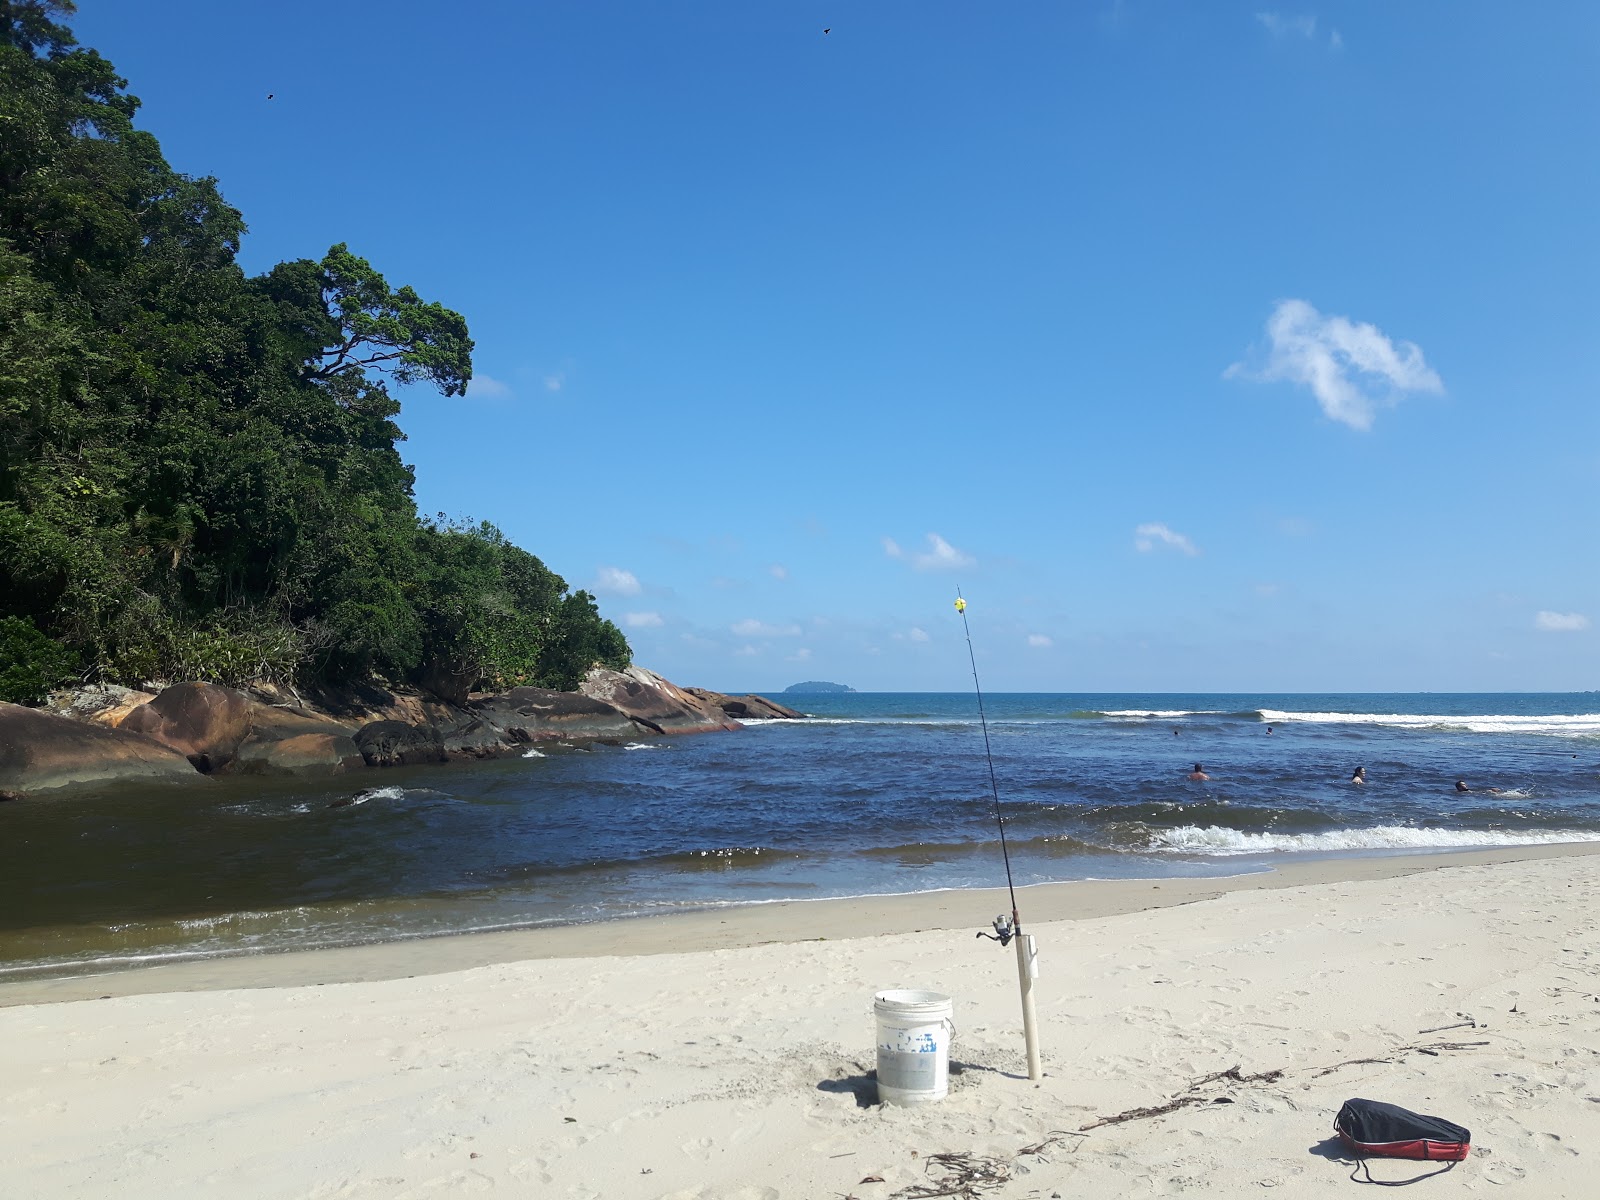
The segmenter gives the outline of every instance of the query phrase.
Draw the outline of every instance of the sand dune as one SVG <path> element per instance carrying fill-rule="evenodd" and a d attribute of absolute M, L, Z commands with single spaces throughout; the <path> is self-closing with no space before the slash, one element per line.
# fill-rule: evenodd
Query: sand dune
<path fill-rule="evenodd" d="M 692 921 L 619 923 L 604 933 L 636 953 L 507 961 L 408 978 L 288 985 L 315 976 L 306 960 L 362 966 L 354 951 L 207 966 L 209 981 L 285 984 L 144 993 L 139 974 L 89 981 L 110 999 L 18 1004 L 71 989 L 27 984 L 1 991 L 0 1170 L 6 1197 L 407 1197 L 461 1195 L 748 1200 L 840 1196 L 879 1200 L 957 1168 L 938 1154 L 968 1155 L 967 1168 L 1010 1177 L 987 1194 L 999 1197 L 1346 1194 L 1351 1165 L 1329 1139 L 1331 1118 L 1345 1098 L 1364 1095 L 1447 1117 L 1473 1129 L 1474 1154 L 1432 1188 L 1560 1198 L 1595 1194 L 1583 1165 L 1600 1118 L 1600 877 L 1593 854 L 1546 854 L 1508 862 L 1469 856 L 1324 864 L 1301 877 L 1196 882 L 1193 903 L 1029 924 L 1043 946 L 1039 1000 L 1046 1078 L 1026 1080 L 1012 954 L 971 935 L 1000 907 L 995 893 L 944 893 L 921 904 L 940 929 L 840 939 L 839 929 L 903 928 L 917 910 L 875 900 L 729 911 Z M 949 1098 L 918 1109 L 879 1108 L 873 1101 L 873 992 L 888 987 L 928 987 L 954 996 L 958 1025 Z M 1180 881 L 1029 889 L 1022 914 L 1125 906 Z M 463 950 L 440 943 L 389 951 L 386 970 L 438 966 Z M 1100 1118 L 1177 1101 L 1173 1112 L 1079 1131 Z M 582 952 L 555 933 L 511 944 L 554 955 Z M 663 929 L 727 948 L 659 952 Z M 1404 1179 L 1437 1165 L 1379 1161 L 1374 1177 Z"/>

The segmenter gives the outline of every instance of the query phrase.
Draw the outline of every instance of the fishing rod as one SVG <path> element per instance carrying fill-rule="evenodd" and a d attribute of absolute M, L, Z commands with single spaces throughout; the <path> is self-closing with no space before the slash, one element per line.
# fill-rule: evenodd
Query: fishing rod
<path fill-rule="evenodd" d="M 1031 934 L 1024 934 L 1019 912 L 1009 854 L 1004 815 L 994 765 L 982 695 L 966 611 L 967 604 L 958 587 L 954 606 L 961 617 L 973 675 L 995 815 L 999 831 L 1012 913 L 998 915 L 993 922 L 994 935 L 979 931 L 976 936 L 998 941 L 1003 947 L 1015 940 L 1029 1079 L 1036 1081 L 1042 1077 L 1033 988 L 1038 972 L 1036 942 Z"/>

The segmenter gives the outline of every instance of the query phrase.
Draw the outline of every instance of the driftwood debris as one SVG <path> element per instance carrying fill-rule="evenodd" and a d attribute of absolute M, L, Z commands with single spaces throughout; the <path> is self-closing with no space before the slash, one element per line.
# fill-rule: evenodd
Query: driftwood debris
<path fill-rule="evenodd" d="M 956 1200 L 980 1200 L 984 1193 L 1001 1187 L 1012 1178 L 1010 1165 L 1003 1159 L 964 1152 L 930 1154 L 925 1161 L 925 1171 L 939 1166 L 945 1172 L 938 1178 L 925 1183 L 912 1184 L 893 1194 L 894 1200 L 928 1200 L 938 1197 L 950 1197 Z"/>
<path fill-rule="evenodd" d="M 889 1200 L 932 1200 L 937 1197 L 950 1197 L 956 1200 L 980 1200 L 984 1193 L 1000 1187 L 1012 1179 L 1012 1165 L 1003 1158 L 960 1152 L 930 1154 L 924 1160 L 925 1172 L 939 1167 L 943 1172 L 939 1178 L 911 1185 L 894 1193 Z M 1071 1131 L 1052 1130 L 1043 1140 L 1018 1149 L 1015 1157 L 1031 1156 L 1038 1157 L 1063 1144 L 1063 1138 L 1084 1136 Z"/>
<path fill-rule="evenodd" d="M 1249 1075 L 1242 1074 L 1237 1066 L 1193 1080 L 1185 1092 L 1159 1105 L 1132 1109 L 1080 1126 L 1080 1131 L 1087 1131 L 1104 1126 L 1164 1115 L 1194 1105 L 1234 1103 L 1231 1097 L 1197 1095 L 1197 1090 L 1207 1085 L 1224 1081 L 1241 1084 L 1257 1084 L 1277 1082 L 1285 1076 L 1286 1070 L 1272 1070 Z M 1467 1050 L 1490 1045 L 1488 1041 L 1464 1042 L 1441 1041 L 1398 1047 L 1385 1056 L 1347 1060 L 1314 1071 L 1312 1077 L 1319 1078 L 1351 1065 L 1392 1063 L 1410 1052 L 1436 1056 L 1443 1052 Z"/>

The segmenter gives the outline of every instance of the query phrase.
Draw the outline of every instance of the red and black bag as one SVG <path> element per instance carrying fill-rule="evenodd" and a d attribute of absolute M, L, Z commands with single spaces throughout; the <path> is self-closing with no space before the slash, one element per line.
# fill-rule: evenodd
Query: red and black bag
<path fill-rule="evenodd" d="M 1358 1157 L 1381 1156 L 1418 1160 L 1461 1162 L 1470 1152 L 1470 1132 L 1463 1127 L 1438 1117 L 1422 1115 L 1394 1105 L 1362 1099 L 1350 1099 L 1343 1105 L 1334 1122 L 1334 1127 L 1342 1142 Z"/>

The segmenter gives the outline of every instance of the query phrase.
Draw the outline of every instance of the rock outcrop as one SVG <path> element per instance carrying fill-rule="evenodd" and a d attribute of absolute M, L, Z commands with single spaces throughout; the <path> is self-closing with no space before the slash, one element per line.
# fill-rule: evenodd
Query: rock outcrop
<path fill-rule="evenodd" d="M 77 785 L 109 784 L 131 779 L 194 780 L 205 774 L 323 777 L 369 766 L 409 765 L 511 754 L 530 743 L 621 743 L 638 737 L 740 729 L 738 719 L 794 719 L 803 715 L 757 696 L 736 696 L 680 687 L 637 666 L 624 672 L 595 668 L 577 693 L 523 686 L 499 694 L 472 694 L 460 706 L 429 692 L 367 684 L 331 691 L 298 692 L 261 685 L 248 694 L 209 683 L 181 683 L 154 695 L 106 685 L 51 695 L 52 712 L 0 704 L 0 799 Z"/>
<path fill-rule="evenodd" d="M 363 766 L 364 760 L 352 737 L 350 728 L 310 710 L 256 703 L 251 708 L 251 731 L 239 747 L 228 773 L 252 775 L 327 776 Z"/>
<path fill-rule="evenodd" d="M 212 683 L 194 682 L 171 685 L 150 701 L 131 710 L 117 725 L 122 730 L 143 734 L 184 754 L 197 770 L 208 775 L 228 765 L 252 727 L 252 701 L 241 692 Z"/>
<path fill-rule="evenodd" d="M 728 695 L 694 687 L 686 687 L 684 691 L 707 703 L 720 708 L 723 713 L 737 720 L 804 719 L 805 714 L 778 704 L 758 695 Z"/>
<path fill-rule="evenodd" d="M 194 783 L 201 779 L 184 754 L 143 735 L 76 720 L 35 709 L 0 703 L 0 794 L 29 795 L 72 786 L 109 785 L 133 780 L 164 783 Z"/>
<path fill-rule="evenodd" d="M 604 741 L 623 740 L 651 731 L 610 704 L 586 695 L 533 687 L 517 687 L 504 694 L 477 695 L 469 703 L 469 710 L 481 723 L 498 731 L 508 745 L 546 741 Z"/>
<path fill-rule="evenodd" d="M 579 687 L 582 694 L 609 704 L 651 731 L 660 734 L 698 733 L 740 729 L 740 725 L 717 706 L 636 665 L 623 672 L 598 667 L 591 670 Z"/>
<path fill-rule="evenodd" d="M 443 738 L 438 727 L 430 723 L 415 725 L 395 720 L 380 720 L 365 725 L 354 734 L 354 742 L 367 766 L 380 767 L 448 762 Z"/>

